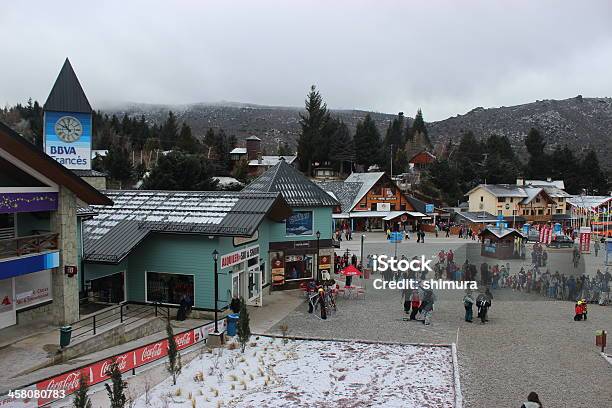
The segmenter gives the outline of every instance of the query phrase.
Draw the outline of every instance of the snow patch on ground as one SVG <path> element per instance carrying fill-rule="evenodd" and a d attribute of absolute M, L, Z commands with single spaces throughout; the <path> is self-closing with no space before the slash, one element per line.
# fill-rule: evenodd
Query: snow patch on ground
<path fill-rule="evenodd" d="M 170 377 L 151 390 L 148 397 L 142 396 L 136 401 L 135 408 L 156 407 L 160 408 L 189 407 L 311 407 L 315 406 L 358 407 L 368 406 L 417 408 L 434 407 L 454 407 L 453 366 L 451 348 L 407 345 L 373 344 L 350 342 L 298 340 L 283 340 L 263 336 L 253 340 L 242 355 L 241 349 L 222 348 L 203 353 L 184 367 L 174 387 Z"/>

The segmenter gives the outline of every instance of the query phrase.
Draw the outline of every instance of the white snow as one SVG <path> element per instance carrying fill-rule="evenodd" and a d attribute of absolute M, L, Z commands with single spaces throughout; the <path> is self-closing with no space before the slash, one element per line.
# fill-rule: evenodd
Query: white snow
<path fill-rule="evenodd" d="M 253 336 L 243 355 L 239 347 L 233 350 L 226 348 L 205 352 L 186 365 L 177 380 L 177 385 L 173 386 L 170 377 L 150 391 L 148 405 L 143 395 L 136 401 L 135 408 L 156 407 L 313 407 L 364 407 L 368 406 L 416 408 L 437 407 L 454 407 L 454 391 L 451 347 L 375 344 L 351 342 L 296 340 L 286 340 Z"/>

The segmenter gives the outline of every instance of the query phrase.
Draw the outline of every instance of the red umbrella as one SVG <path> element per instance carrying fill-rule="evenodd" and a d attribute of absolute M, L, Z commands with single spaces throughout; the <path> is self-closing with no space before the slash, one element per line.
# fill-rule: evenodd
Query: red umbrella
<path fill-rule="evenodd" d="M 362 274 L 362 272 L 353 265 L 349 265 L 340 271 L 340 273 L 346 276 L 361 276 Z"/>

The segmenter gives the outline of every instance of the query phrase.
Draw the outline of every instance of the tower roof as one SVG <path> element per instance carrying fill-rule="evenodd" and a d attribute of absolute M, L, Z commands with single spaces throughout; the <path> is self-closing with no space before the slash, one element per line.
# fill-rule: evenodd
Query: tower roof
<path fill-rule="evenodd" d="M 90 104 L 69 61 L 67 57 L 64 63 L 49 95 L 43 107 L 44 111 L 58 111 L 82 113 L 91 113 L 92 109 Z"/>
<path fill-rule="evenodd" d="M 249 184 L 243 191 L 247 192 L 280 192 L 290 206 L 305 207 L 332 207 L 338 205 L 338 201 L 333 198 L 315 183 L 307 178 L 296 169 L 284 160 L 280 160 L 277 164 L 269 169 L 256 179 Z"/>

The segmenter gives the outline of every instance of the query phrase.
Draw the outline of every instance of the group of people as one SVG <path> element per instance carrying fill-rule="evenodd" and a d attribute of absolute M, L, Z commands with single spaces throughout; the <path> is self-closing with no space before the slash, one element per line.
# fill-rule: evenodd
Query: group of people
<path fill-rule="evenodd" d="M 344 235 L 344 240 L 348 241 L 352 240 L 352 230 L 348 222 L 343 222 L 340 227 L 340 228 L 335 230 L 334 235 L 335 240 L 339 242 L 342 241 Z"/>
<path fill-rule="evenodd" d="M 430 325 L 431 323 L 434 308 L 435 298 L 434 293 L 432 289 L 425 289 L 419 286 L 419 289 L 411 289 L 407 288 L 402 290 L 401 296 L 405 313 L 410 315 L 409 320 L 416 320 L 420 321 L 425 325 Z"/>
<path fill-rule="evenodd" d="M 463 302 L 465 310 L 465 321 L 471 323 L 473 320 L 473 307 L 476 306 L 478 311 L 477 317 L 481 320 L 481 324 L 485 324 L 488 320 L 488 310 L 491 306 L 493 297 L 491 293 L 488 288 L 486 288 L 474 298 L 474 296 L 471 289 L 468 288 L 464 297 Z"/>

